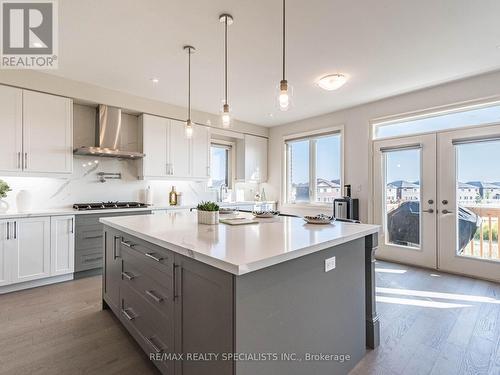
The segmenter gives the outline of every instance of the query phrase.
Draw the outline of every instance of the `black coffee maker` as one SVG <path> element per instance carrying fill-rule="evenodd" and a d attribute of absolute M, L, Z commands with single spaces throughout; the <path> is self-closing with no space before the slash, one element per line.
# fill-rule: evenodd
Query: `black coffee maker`
<path fill-rule="evenodd" d="M 338 198 L 334 200 L 333 205 L 333 217 L 337 219 L 359 220 L 359 200 L 351 198 L 351 185 L 344 185 L 344 194 L 343 198 Z"/>

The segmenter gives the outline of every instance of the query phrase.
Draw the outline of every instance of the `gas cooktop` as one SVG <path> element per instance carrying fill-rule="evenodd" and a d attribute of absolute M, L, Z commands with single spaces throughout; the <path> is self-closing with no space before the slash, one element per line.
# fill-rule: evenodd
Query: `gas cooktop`
<path fill-rule="evenodd" d="M 135 202 L 120 202 L 118 201 L 114 202 L 108 201 L 110 202 L 92 203 L 78 203 L 73 205 L 73 208 L 80 211 L 89 210 L 115 209 L 141 208 L 145 208 L 149 206 L 145 203 Z"/>

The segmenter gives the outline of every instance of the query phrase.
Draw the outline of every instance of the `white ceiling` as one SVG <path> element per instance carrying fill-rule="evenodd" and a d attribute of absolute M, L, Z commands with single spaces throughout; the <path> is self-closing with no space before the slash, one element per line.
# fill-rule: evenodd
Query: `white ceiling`
<path fill-rule="evenodd" d="M 192 105 L 195 109 L 218 114 L 223 92 L 223 27 L 217 19 L 221 12 L 230 12 L 236 21 L 229 29 L 230 105 L 235 118 L 252 123 L 271 126 L 334 111 L 343 108 L 451 80 L 500 68 L 500 0 L 471 0 L 359 0 L 287 0 L 288 51 L 287 56 L 287 79 L 294 88 L 294 106 L 289 112 L 280 112 L 275 104 L 275 89 L 281 77 L 281 0 L 146 0 L 59 0 L 60 46 L 59 70 L 49 73 L 179 105 L 186 105 L 187 56 L 181 47 L 188 42 L 198 49 L 192 60 L 193 82 Z M 326 92 L 316 86 L 315 81 L 319 76 L 337 72 L 347 73 L 352 78 L 339 91 Z M 156 86 L 149 80 L 156 76 L 161 80 Z"/>

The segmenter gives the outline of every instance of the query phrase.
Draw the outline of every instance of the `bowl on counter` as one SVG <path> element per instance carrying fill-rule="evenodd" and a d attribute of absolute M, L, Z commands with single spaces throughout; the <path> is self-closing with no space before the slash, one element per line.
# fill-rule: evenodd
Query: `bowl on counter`
<path fill-rule="evenodd" d="M 334 218 L 335 217 L 322 214 L 318 214 L 320 215 L 312 216 L 304 216 L 303 219 L 309 224 L 330 224 L 333 220 L 334 222 Z"/>
<path fill-rule="evenodd" d="M 254 217 L 259 218 L 272 218 L 277 216 L 281 213 L 278 211 L 253 211 L 252 214 Z"/>

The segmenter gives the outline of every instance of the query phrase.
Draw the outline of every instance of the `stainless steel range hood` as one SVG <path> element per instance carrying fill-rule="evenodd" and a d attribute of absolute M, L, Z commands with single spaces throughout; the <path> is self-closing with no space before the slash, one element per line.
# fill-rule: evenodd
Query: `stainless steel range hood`
<path fill-rule="evenodd" d="M 121 109 L 104 105 L 99 105 L 98 112 L 98 119 L 96 127 L 96 146 L 85 146 L 74 149 L 74 155 L 86 155 L 106 157 L 124 158 L 129 159 L 137 159 L 142 158 L 146 155 L 140 152 L 119 150 L 120 135 L 121 129 Z"/>

